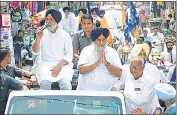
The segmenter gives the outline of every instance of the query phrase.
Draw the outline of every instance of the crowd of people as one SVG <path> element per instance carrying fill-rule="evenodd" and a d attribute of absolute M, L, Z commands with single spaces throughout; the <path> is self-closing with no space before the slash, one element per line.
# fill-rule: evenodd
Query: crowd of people
<path fill-rule="evenodd" d="M 1 48 L 0 57 L 0 72 L 1 70 L 0 79 L 1 90 L 0 101 L 0 109 L 1 113 L 4 113 L 6 104 L 8 99 L 9 90 L 28 90 L 29 85 L 39 85 L 42 90 L 51 90 L 51 86 L 53 82 L 58 82 L 60 90 L 71 90 L 72 88 L 70 81 L 72 80 L 74 69 L 79 69 L 78 85 L 76 90 L 81 90 L 112 91 L 123 91 L 125 97 L 126 109 L 128 114 L 151 114 L 155 113 L 159 114 L 163 113 L 176 114 L 175 101 L 176 91 L 170 83 L 176 81 L 176 50 L 174 53 L 174 42 L 169 38 L 165 44 L 166 47 L 159 59 L 161 63 L 169 68 L 169 72 L 167 76 L 164 77 L 156 65 L 152 64 L 150 60 L 152 47 L 152 42 L 154 39 L 158 39 L 164 43 L 164 38 L 162 33 L 159 33 L 157 28 L 152 28 L 150 34 L 147 29 L 143 28 L 142 37 L 142 43 L 134 44 L 130 54 L 127 63 L 123 64 L 120 59 L 119 54 L 113 47 L 113 46 L 111 35 L 109 28 L 105 27 L 105 21 L 102 22 L 104 15 L 100 17 L 98 15 L 98 9 L 92 9 L 92 15 L 87 14 L 86 12 L 82 12 L 82 16 L 80 20 L 80 24 L 81 30 L 74 35 L 74 24 L 72 20 L 72 15 L 69 14 L 70 8 L 66 7 L 63 9 L 65 16 L 63 20 L 61 12 L 55 9 L 48 9 L 45 16 L 45 21 L 37 30 L 36 38 L 32 48 L 33 50 L 33 54 L 39 56 L 35 73 L 29 72 L 9 65 L 11 62 L 11 51 L 7 48 Z M 30 79 L 28 80 L 21 80 L 22 75 Z M 19 32 L 19 37 L 21 37 L 20 30 Z M 47 26 L 43 29 L 43 25 Z M 61 22 L 63 26 L 60 26 Z"/>

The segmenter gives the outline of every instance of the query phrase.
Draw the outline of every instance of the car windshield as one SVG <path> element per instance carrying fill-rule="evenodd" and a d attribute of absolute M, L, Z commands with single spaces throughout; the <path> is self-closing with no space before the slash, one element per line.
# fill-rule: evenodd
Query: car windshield
<path fill-rule="evenodd" d="M 106 9 L 105 12 L 105 16 L 106 18 L 110 29 L 117 29 L 118 26 L 122 26 L 122 13 L 121 9 Z"/>
<path fill-rule="evenodd" d="M 60 96 L 20 96 L 14 97 L 11 99 L 7 114 L 27 114 L 25 113 L 32 114 L 123 114 L 122 105 L 121 101 L 118 97 L 104 96 L 69 96 L 64 95 Z"/>

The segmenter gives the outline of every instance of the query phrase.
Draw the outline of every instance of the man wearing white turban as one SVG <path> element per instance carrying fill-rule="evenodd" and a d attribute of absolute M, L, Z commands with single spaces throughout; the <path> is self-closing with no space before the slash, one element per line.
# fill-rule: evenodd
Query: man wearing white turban
<path fill-rule="evenodd" d="M 158 83 L 160 84 L 156 84 L 155 89 L 157 95 L 159 99 L 163 102 L 164 102 L 165 107 L 164 111 L 161 111 L 161 114 L 165 114 L 176 115 L 176 101 L 175 97 L 176 95 L 176 91 L 174 87 L 168 84 L 164 83 Z"/>

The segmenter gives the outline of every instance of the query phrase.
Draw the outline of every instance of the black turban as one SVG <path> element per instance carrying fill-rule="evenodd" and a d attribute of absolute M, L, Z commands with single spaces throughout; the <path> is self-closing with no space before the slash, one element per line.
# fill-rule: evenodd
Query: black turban
<path fill-rule="evenodd" d="M 82 14 L 87 14 L 87 10 L 85 8 L 81 8 L 77 11 L 79 12 L 82 11 L 84 13 Z"/>
<path fill-rule="evenodd" d="M 100 21 L 96 20 L 96 24 L 95 25 L 96 27 L 100 27 L 101 24 Z"/>
<path fill-rule="evenodd" d="M 105 14 L 105 10 L 101 10 L 100 9 L 99 14 Z"/>
<path fill-rule="evenodd" d="M 102 34 L 103 34 L 103 35 L 107 40 L 107 38 L 109 35 L 109 30 L 106 28 L 102 28 L 98 27 L 100 28 L 94 28 L 91 32 L 91 38 L 93 42 Z"/>
<path fill-rule="evenodd" d="M 51 15 L 57 23 L 57 24 L 61 21 L 62 17 L 62 16 L 61 12 L 55 9 L 48 9 L 46 12 L 46 18 L 50 13 Z"/>
<path fill-rule="evenodd" d="M 70 11 L 71 9 L 71 8 L 67 6 L 63 8 L 63 11 L 67 10 Z"/>
<path fill-rule="evenodd" d="M 95 10 L 96 14 L 99 14 L 99 9 L 97 8 L 92 8 L 91 11 L 92 14 Z"/>
<path fill-rule="evenodd" d="M 0 64 L 4 59 L 10 52 L 11 51 L 7 48 L 1 48 L 0 51 Z"/>

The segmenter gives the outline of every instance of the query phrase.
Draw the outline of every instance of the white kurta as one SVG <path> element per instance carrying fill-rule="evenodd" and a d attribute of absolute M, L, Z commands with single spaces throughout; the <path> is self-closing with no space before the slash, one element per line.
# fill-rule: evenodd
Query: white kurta
<path fill-rule="evenodd" d="M 164 37 L 163 33 L 158 32 L 157 35 L 154 36 L 154 34 L 150 34 L 152 35 L 150 36 L 152 40 L 154 39 L 158 39 L 162 41 L 164 41 L 165 38 Z"/>
<path fill-rule="evenodd" d="M 102 64 L 97 67 L 97 68 L 90 72 L 85 74 L 80 74 L 79 77 L 78 83 L 77 90 L 111 90 L 112 86 L 117 82 L 118 78 L 114 76 L 106 69 L 105 65 Z M 91 45 L 86 47 L 82 50 L 78 64 L 78 66 L 84 64 L 90 64 L 95 62 L 98 61 L 98 57 L 99 58 L 95 50 L 95 44 L 93 44 Z M 106 60 L 111 64 L 115 66 L 121 67 L 122 66 L 120 60 L 118 53 L 114 49 L 107 46 L 106 45 L 105 52 Z"/>
<path fill-rule="evenodd" d="M 156 83 L 160 83 L 161 80 L 162 82 L 162 77 L 160 72 L 158 68 L 154 65 L 148 62 L 146 62 L 145 65 L 144 72 L 145 70 L 147 74 L 148 73 L 149 76 L 152 76 Z"/>
<path fill-rule="evenodd" d="M 73 14 L 69 14 L 69 16 L 68 17 L 64 17 L 62 20 L 62 28 L 71 35 L 75 34 L 74 33 L 74 30 L 76 22 L 76 18 L 71 15 Z"/>
<path fill-rule="evenodd" d="M 99 20 L 97 21 L 101 22 L 101 18 L 98 16 L 94 17 L 93 16 L 93 20 L 94 24 L 96 24 L 96 20 Z"/>
<path fill-rule="evenodd" d="M 137 108 L 142 109 L 147 113 L 149 114 L 153 112 L 157 106 L 159 106 L 157 95 L 155 94 L 154 85 L 155 87 L 155 82 L 151 76 L 149 76 L 145 71 L 143 74 L 139 79 L 135 80 L 133 76 L 130 72 L 130 69 L 123 69 L 123 73 L 120 80 L 113 86 L 118 90 L 124 89 L 125 101 L 126 102 L 127 114 L 130 114 L 132 110 L 137 109 Z"/>
<path fill-rule="evenodd" d="M 39 83 L 44 80 L 48 80 L 52 82 L 56 82 L 63 78 L 67 78 L 67 79 L 71 80 L 73 75 L 73 63 L 72 65 L 73 54 L 72 41 L 70 35 L 65 31 L 59 28 L 55 33 L 53 33 L 49 32 L 46 28 L 44 31 L 44 34 L 42 38 L 41 39 L 40 46 L 41 60 L 39 66 L 39 70 L 37 73 Z M 58 76 L 57 77 L 53 77 L 51 76 L 52 72 L 51 70 L 58 64 L 63 60 L 66 60 L 70 63 L 62 67 L 62 68 Z"/>
<path fill-rule="evenodd" d="M 171 64 L 170 61 L 170 53 L 166 51 L 164 51 L 160 54 L 162 55 L 159 57 L 164 59 L 164 65 L 168 65 L 167 66 Z M 172 50 L 172 54 L 173 64 L 177 63 L 176 62 L 176 51 L 174 50 Z"/>

